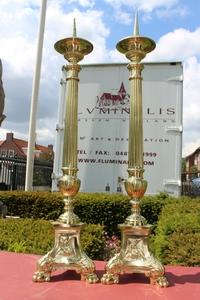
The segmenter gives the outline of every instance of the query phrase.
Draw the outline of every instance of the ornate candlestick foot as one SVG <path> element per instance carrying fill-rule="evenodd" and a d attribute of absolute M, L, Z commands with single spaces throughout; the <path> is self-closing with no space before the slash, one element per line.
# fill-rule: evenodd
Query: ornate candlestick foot
<path fill-rule="evenodd" d="M 168 282 L 164 274 L 164 268 L 160 262 L 150 254 L 148 247 L 148 237 L 150 234 L 151 227 L 150 225 L 134 227 L 125 224 L 121 224 L 120 228 L 122 232 L 122 244 L 121 251 L 108 261 L 106 268 L 106 272 L 103 276 L 101 280 L 102 284 L 114 284 L 119 282 L 119 275 L 125 273 L 143 273 L 150 278 L 150 283 L 158 285 L 161 287 L 168 287 Z"/>
<path fill-rule="evenodd" d="M 91 259 L 81 250 L 80 243 L 80 231 L 83 224 L 77 224 L 73 226 L 69 226 L 56 222 L 54 223 L 55 231 L 55 244 L 54 248 L 39 260 L 37 264 L 37 269 L 33 277 L 33 282 L 39 282 L 50 281 L 50 277 L 52 272 L 59 269 L 70 270 L 74 270 L 81 275 L 81 279 L 89 283 L 96 283 L 98 280 L 98 278 L 94 272 L 95 270 L 95 266 Z"/>
<path fill-rule="evenodd" d="M 91 259 L 82 251 L 80 243 L 80 233 L 81 229 L 84 224 L 80 222 L 79 218 L 74 214 L 73 209 L 73 201 L 72 199 L 78 191 L 80 184 L 80 180 L 76 178 L 76 174 L 71 175 L 72 171 L 70 168 L 63 168 L 63 175 L 59 182 L 60 190 L 64 197 L 64 204 L 65 202 L 64 212 L 58 219 L 57 221 L 53 222 L 54 227 L 55 231 L 55 243 L 53 249 L 40 259 L 37 264 L 37 270 L 33 276 L 33 281 L 36 282 L 50 281 L 50 277 L 52 272 L 59 269 L 69 270 L 73 270 L 81 274 L 81 280 L 87 281 L 89 283 L 95 283 L 99 280 L 95 273 L 95 266 Z"/>
<path fill-rule="evenodd" d="M 119 283 L 119 276 L 120 275 L 111 273 L 107 272 L 109 273 L 105 273 L 101 279 L 101 283 L 109 285 L 110 284 L 115 284 Z"/>

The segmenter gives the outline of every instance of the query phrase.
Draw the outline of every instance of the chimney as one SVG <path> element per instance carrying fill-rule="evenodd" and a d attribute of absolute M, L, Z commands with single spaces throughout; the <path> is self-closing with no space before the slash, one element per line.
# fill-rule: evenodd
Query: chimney
<path fill-rule="evenodd" d="M 51 143 L 49 146 L 48 144 L 48 149 L 49 153 L 53 153 L 53 145 Z"/>
<path fill-rule="evenodd" d="M 6 141 L 12 141 L 14 136 L 15 135 L 11 132 L 10 132 L 6 134 Z"/>

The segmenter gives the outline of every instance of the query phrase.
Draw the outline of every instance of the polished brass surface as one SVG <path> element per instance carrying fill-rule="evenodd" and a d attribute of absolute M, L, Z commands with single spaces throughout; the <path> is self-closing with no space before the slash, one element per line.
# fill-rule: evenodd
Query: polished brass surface
<path fill-rule="evenodd" d="M 139 36 L 139 28 L 137 15 L 136 13 L 134 28 L 134 35 L 126 38 L 120 41 L 116 46 L 119 52 L 125 54 L 127 58 L 131 61 L 128 67 L 129 72 L 130 92 L 130 106 L 129 129 L 128 159 L 128 178 L 124 182 L 125 189 L 130 198 L 139 203 L 139 199 L 142 198 L 146 191 L 147 187 L 147 181 L 143 179 L 143 171 L 144 173 L 143 164 L 143 123 L 142 100 L 142 75 L 143 66 L 140 61 L 145 57 L 147 53 L 153 51 L 156 45 L 154 41 L 146 37 Z M 140 225 L 141 223 L 145 225 L 145 220 L 140 214 L 139 208 L 136 213 L 134 209 L 132 209 L 133 215 L 127 218 L 126 223 Z"/>
<path fill-rule="evenodd" d="M 37 270 L 33 277 L 33 281 L 36 282 L 50 281 L 50 277 L 52 272 L 60 269 L 69 270 L 73 270 L 81 274 L 81 280 L 85 280 L 89 283 L 95 283 L 98 279 L 95 273 L 95 266 L 91 259 L 81 250 L 80 239 L 80 231 L 83 224 L 78 224 L 73 226 L 69 225 L 61 224 L 56 222 L 54 223 L 55 233 L 55 244 L 52 250 L 50 251 L 38 261 L 37 266 Z"/>
<path fill-rule="evenodd" d="M 162 287 L 168 287 L 168 282 L 164 274 L 164 268 L 160 262 L 149 252 L 148 243 L 148 238 L 150 233 L 151 227 L 150 225 L 140 226 L 132 226 L 124 224 L 119 225 L 122 235 L 122 240 L 121 251 L 108 261 L 106 268 L 106 272 L 103 276 L 101 280 L 102 284 L 110 284 L 119 283 L 119 275 L 126 273 L 143 273 L 150 278 L 150 283 L 158 285 Z"/>
<path fill-rule="evenodd" d="M 106 265 L 106 272 L 100 281 L 104 284 L 111 284 L 119 282 L 119 275 L 125 273 L 143 273 L 150 278 L 150 283 L 165 287 L 169 284 L 164 274 L 164 268 L 160 262 L 150 254 L 148 247 L 148 239 L 151 227 L 140 213 L 140 200 L 146 192 L 147 186 L 147 181 L 143 179 L 143 126 L 142 103 L 142 74 L 143 66 L 140 62 L 145 56 L 155 48 L 155 42 L 149 38 L 140 36 L 137 15 L 136 13 L 133 36 L 128 37 L 120 41 L 116 46 L 117 50 L 126 56 L 130 61 L 128 68 L 130 74 L 129 78 L 130 84 L 130 105 L 129 128 L 128 164 L 128 177 L 124 182 L 125 189 L 131 200 L 132 209 L 131 210 L 131 215 L 126 218 L 124 224 L 118 225 L 121 231 L 122 243 L 120 252 L 110 259 Z"/>
<path fill-rule="evenodd" d="M 65 167 L 62 168 L 63 174 L 64 175 L 60 178 L 59 183 L 59 188 L 61 193 L 64 197 L 63 201 L 65 202 L 64 212 L 58 219 L 58 221 L 64 224 L 72 225 L 77 224 L 80 222 L 78 216 L 75 215 L 73 211 L 73 198 L 78 192 L 80 187 L 81 181 L 76 177 L 77 169 L 73 169 Z"/>
<path fill-rule="evenodd" d="M 59 41 L 55 44 L 55 50 L 64 55 L 65 59 L 72 63 L 77 63 L 83 59 L 85 55 L 86 55 L 91 52 L 92 52 L 93 48 L 92 44 L 87 41 L 87 40 L 76 37 L 73 39 L 73 43 L 72 44 L 71 38 L 66 38 Z"/>
<path fill-rule="evenodd" d="M 152 52 L 155 47 L 155 42 L 151 39 L 144 37 L 138 36 L 134 36 L 134 40 L 133 41 L 133 37 L 128 37 L 122 40 L 118 43 L 116 47 L 118 51 L 124 54 L 125 54 L 126 57 L 133 62 L 138 62 L 144 58 L 148 52 Z"/>
<path fill-rule="evenodd" d="M 33 277 L 33 281 L 38 282 L 45 281 L 49 281 L 51 272 L 60 268 L 67 270 L 75 270 L 76 272 L 81 274 L 81 279 L 91 283 L 97 282 L 98 278 L 94 272 L 96 268 L 94 264 L 81 249 L 80 240 L 80 231 L 83 225 L 73 211 L 73 199 L 79 190 L 81 182 L 77 177 L 78 168 L 77 167 L 77 151 L 78 129 L 78 83 L 79 81 L 78 74 L 82 68 L 77 63 L 93 50 L 93 47 L 91 43 L 83 39 L 76 37 L 76 31 L 75 20 L 74 22 L 73 37 L 68 38 L 58 41 L 55 45 L 55 49 L 65 57 L 69 63 L 65 68 L 67 75 L 67 84 L 66 107 L 64 135 L 63 152 L 63 165 L 62 169 L 63 175 L 59 181 L 59 188 L 62 195 L 65 206 L 64 207 L 64 213 L 59 217 L 57 221 L 53 223 L 55 230 L 55 244 L 53 249 L 38 261 L 37 270 Z"/>

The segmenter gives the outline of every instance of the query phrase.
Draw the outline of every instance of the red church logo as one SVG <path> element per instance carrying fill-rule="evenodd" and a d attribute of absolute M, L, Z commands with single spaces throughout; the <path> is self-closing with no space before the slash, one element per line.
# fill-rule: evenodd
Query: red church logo
<path fill-rule="evenodd" d="M 130 95 L 125 90 L 123 82 L 122 82 L 119 90 L 117 94 L 112 94 L 108 92 L 104 92 L 100 97 L 98 95 L 97 97 L 97 101 L 96 105 L 100 108 L 101 107 L 112 107 L 125 106 L 129 106 Z"/>

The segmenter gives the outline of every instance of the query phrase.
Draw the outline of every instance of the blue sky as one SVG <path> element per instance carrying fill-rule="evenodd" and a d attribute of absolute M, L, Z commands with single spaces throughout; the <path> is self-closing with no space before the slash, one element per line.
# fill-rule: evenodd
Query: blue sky
<path fill-rule="evenodd" d="M 59 0 L 47 0 L 47 9 L 40 93 L 39 98 L 37 128 L 37 142 L 44 144 L 54 143 L 55 135 L 55 127 L 57 115 L 57 105 L 59 82 L 61 74 L 60 68 L 65 63 L 64 59 L 55 52 L 53 45 L 57 40 L 71 35 L 73 17 L 76 17 L 78 36 L 88 39 L 94 44 L 94 51 L 85 59 L 84 63 L 123 62 L 125 58 L 115 50 L 116 43 L 124 37 L 132 34 L 134 13 L 136 7 L 139 12 L 140 31 L 142 35 L 153 38 L 157 44 L 156 50 L 147 57 L 145 61 L 182 61 L 184 69 L 184 84 L 183 88 L 184 96 L 183 117 L 184 123 L 183 146 L 183 155 L 189 154 L 200 146 L 200 102 L 200 20 L 199 16 L 200 8 L 200 1 L 192 0 Z M 5 113 L 7 117 L 0 130 L 0 139 L 4 139 L 6 131 L 13 131 L 16 137 L 27 139 L 32 82 L 36 52 L 36 46 L 38 30 L 39 14 L 41 0 L 0 0 L 0 55 L 3 65 L 3 78 L 6 100 Z"/>

